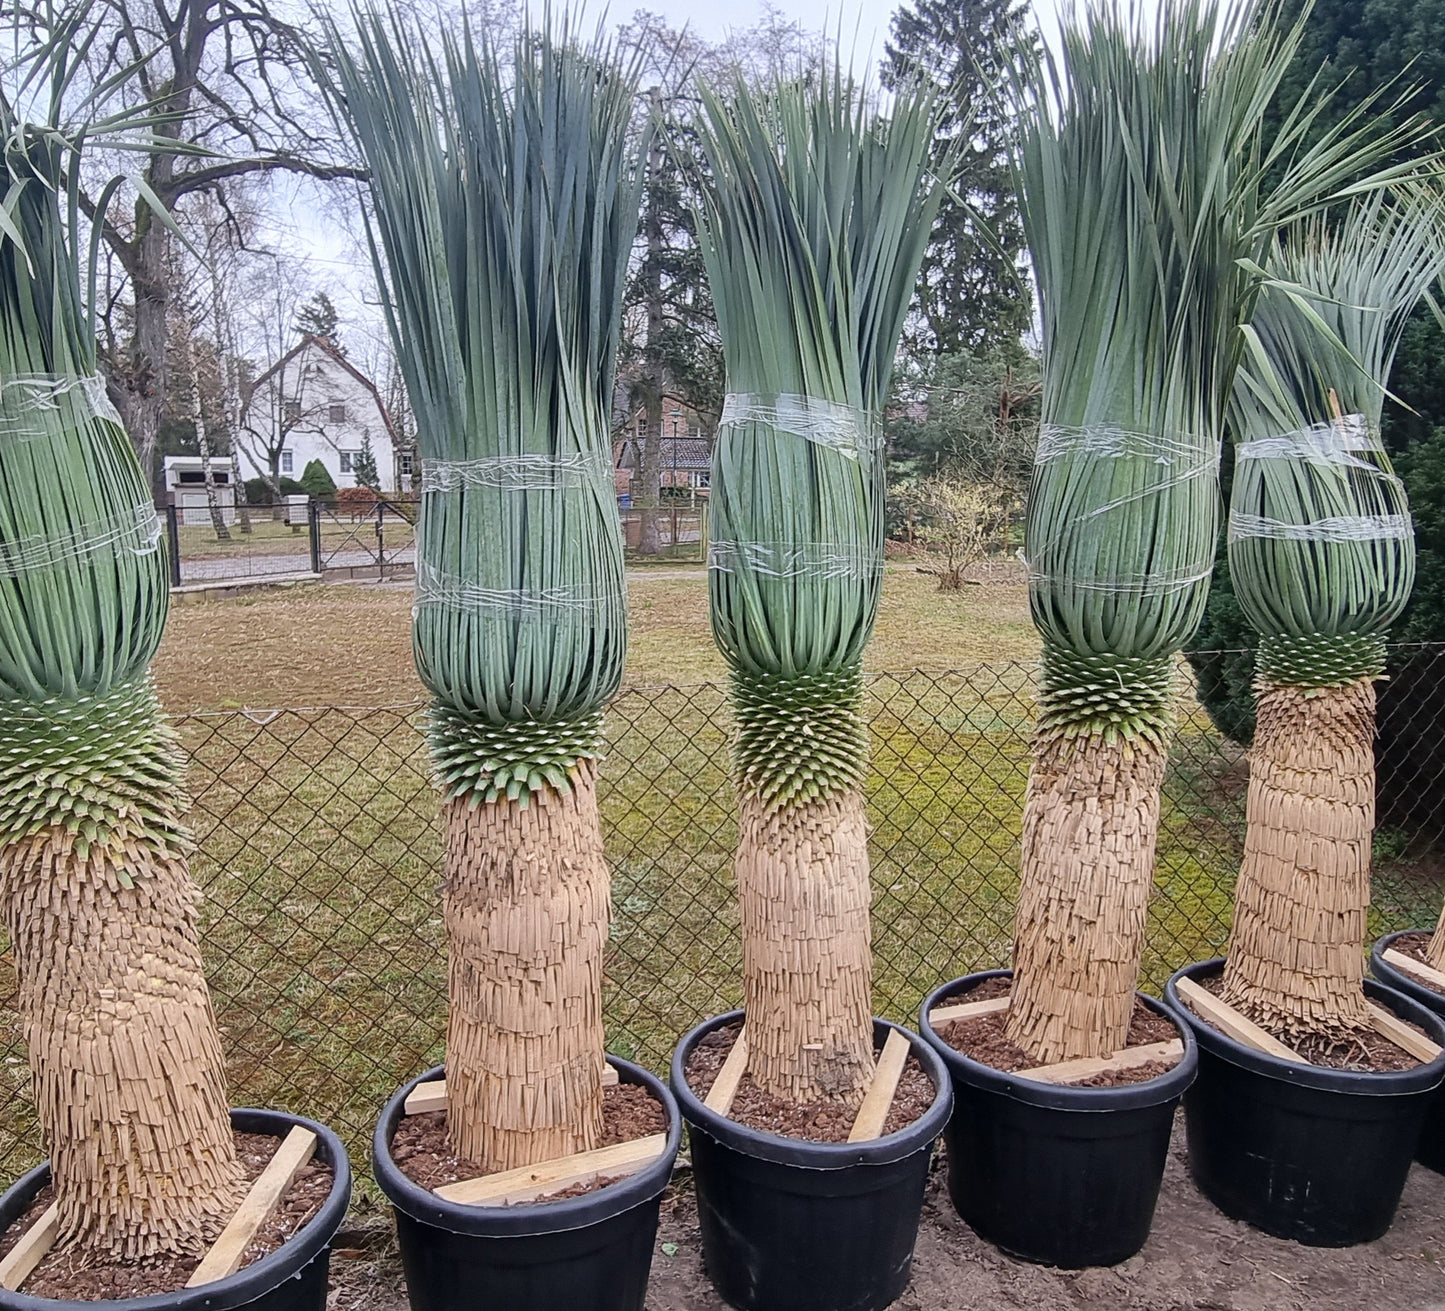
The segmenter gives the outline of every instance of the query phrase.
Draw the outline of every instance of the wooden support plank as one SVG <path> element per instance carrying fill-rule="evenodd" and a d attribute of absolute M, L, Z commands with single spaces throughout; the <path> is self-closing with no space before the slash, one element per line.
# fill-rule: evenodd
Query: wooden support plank
<path fill-rule="evenodd" d="M 880 1136 L 887 1118 L 911 1048 L 910 1040 L 898 1029 L 891 1029 L 875 1068 L 875 1073 L 856 1116 L 847 1140 L 851 1143 L 870 1140 Z"/>
<path fill-rule="evenodd" d="M 728 1115 L 742 1077 L 746 1071 L 748 1056 L 746 1028 L 742 1027 L 704 1102 L 707 1108 L 722 1116 Z"/>
<path fill-rule="evenodd" d="M 446 1083 L 445 1079 L 418 1083 L 405 1098 L 402 1113 L 406 1116 L 445 1110 L 447 1105 Z"/>
<path fill-rule="evenodd" d="M 52 1203 L 18 1241 L 0 1263 L 0 1288 L 11 1291 L 18 1291 L 29 1276 L 52 1248 L 57 1237 L 59 1214 L 58 1203 Z"/>
<path fill-rule="evenodd" d="M 1445 974 L 1422 961 L 1406 955 L 1393 948 L 1387 948 L 1383 953 L 1383 959 L 1398 969 L 1439 990 L 1445 990 Z"/>
<path fill-rule="evenodd" d="M 534 1166 L 519 1168 L 441 1186 L 434 1190 L 438 1196 L 456 1203 L 496 1205 L 528 1201 L 601 1177 L 623 1176 L 637 1172 L 664 1152 L 668 1135 L 659 1133 L 629 1142 L 568 1156 Z"/>
<path fill-rule="evenodd" d="M 423 1113 L 445 1110 L 447 1106 L 446 1079 L 440 1079 L 417 1084 L 408 1095 L 403 1105 L 403 1114 L 407 1116 Z M 619 1085 L 618 1070 L 608 1063 L 604 1068 L 602 1082 L 603 1089 Z"/>
<path fill-rule="evenodd" d="M 1422 1062 L 1429 1063 L 1441 1054 L 1441 1047 L 1424 1034 L 1420 1033 L 1391 1012 L 1375 1003 L 1368 1003 L 1373 1027 L 1377 1032 Z"/>
<path fill-rule="evenodd" d="M 949 1022 L 1007 1010 L 1010 1002 L 1008 995 L 974 1002 L 948 1005 L 934 1009 L 929 1016 L 930 1025 L 936 1026 Z"/>
<path fill-rule="evenodd" d="M 1018 1076 L 1034 1081 L 1051 1084 L 1063 1084 L 1109 1072 L 1131 1069 L 1155 1061 L 1181 1058 L 1184 1050 L 1183 1042 L 1178 1039 L 1123 1048 L 1108 1057 L 1094 1058 L 1083 1058 L 1017 1071 Z"/>
<path fill-rule="evenodd" d="M 239 1268 L 245 1251 L 260 1228 L 275 1210 L 299 1171 L 310 1161 L 318 1142 L 313 1132 L 299 1125 L 293 1127 L 259 1177 L 255 1180 L 239 1208 L 187 1282 L 186 1288 L 197 1287 L 228 1276 Z"/>
<path fill-rule="evenodd" d="M 1262 1053 L 1299 1064 L 1310 1064 L 1305 1059 L 1191 979 L 1181 977 L 1175 986 L 1179 996 L 1187 1001 L 1196 1013 L 1231 1038 Z"/>

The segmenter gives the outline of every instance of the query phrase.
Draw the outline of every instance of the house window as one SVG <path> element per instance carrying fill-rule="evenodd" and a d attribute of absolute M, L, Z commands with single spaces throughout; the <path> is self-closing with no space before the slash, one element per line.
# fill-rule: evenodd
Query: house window
<path fill-rule="evenodd" d="M 301 416 L 301 406 L 299 400 L 285 400 L 283 403 L 283 419 L 287 422 L 295 422 L 299 420 Z"/>
<path fill-rule="evenodd" d="M 694 489 L 706 489 L 710 488 L 710 470 L 695 470 L 690 475 L 690 486 Z"/>
<path fill-rule="evenodd" d="M 344 474 L 350 474 L 354 472 L 354 462 L 360 458 L 361 451 L 343 450 L 339 452 L 340 458 L 340 472 Z"/>
<path fill-rule="evenodd" d="M 408 451 L 404 451 L 399 454 L 399 467 L 401 475 L 407 477 L 412 476 L 414 469 L 414 456 L 412 452 Z"/>
<path fill-rule="evenodd" d="M 328 415 L 329 422 L 335 424 L 347 422 L 347 410 L 345 402 L 334 401 L 329 404 Z"/>
<path fill-rule="evenodd" d="M 293 473 L 293 453 L 290 451 L 281 451 L 279 459 L 279 465 L 280 473 L 284 475 L 289 475 Z"/>

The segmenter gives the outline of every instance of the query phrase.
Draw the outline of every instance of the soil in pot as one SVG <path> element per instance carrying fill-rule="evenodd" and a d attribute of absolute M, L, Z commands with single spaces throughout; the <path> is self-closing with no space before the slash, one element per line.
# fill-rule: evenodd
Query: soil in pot
<path fill-rule="evenodd" d="M 20 1290 L 24 1295 L 76 1301 L 97 1301 L 149 1296 L 181 1291 L 201 1260 L 200 1255 L 164 1257 L 141 1263 L 88 1262 L 83 1250 L 68 1249 L 53 1251 L 42 1260 Z M 317 1156 L 299 1171 L 280 1203 L 245 1251 L 241 1269 L 278 1249 L 318 1213 L 332 1190 L 334 1175 L 331 1165 Z M 235 1147 L 248 1184 L 258 1178 L 280 1146 L 282 1139 L 269 1134 L 234 1132 Z M 9 1252 L 55 1199 L 53 1185 L 45 1186 L 21 1218 L 0 1236 L 0 1259 Z"/>
<path fill-rule="evenodd" d="M 1282 1034 L 1270 1034 L 1310 1064 L 1322 1068 L 1368 1073 L 1385 1073 L 1406 1071 L 1417 1068 L 1422 1062 L 1383 1035 L 1370 1030 L 1349 1035 L 1348 1040 L 1340 1041 L 1321 1036 L 1294 1039 Z M 1223 990 L 1223 974 L 1217 974 L 1196 981 L 1207 991 L 1220 996 Z M 1403 1022 L 1422 1036 L 1429 1038 L 1424 1029 L 1402 1018 Z M 1190 1010 L 1201 1022 L 1216 1028 L 1207 1016 L 1199 1016 L 1191 1005 Z M 1182 1003 L 1189 1006 L 1187 998 Z"/>
<path fill-rule="evenodd" d="M 1392 939 L 1389 945 L 1398 952 L 1425 965 L 1429 965 L 1428 954 L 1428 946 L 1433 933 L 1427 931 L 1416 931 L 1399 934 Z M 1445 988 L 1436 986 L 1433 982 L 1412 973 L 1409 980 L 1445 999 Z"/>
<path fill-rule="evenodd" d="M 663 1132 L 664 1150 L 630 1174 L 512 1204 L 475 1204 L 446 1199 L 413 1175 L 425 1177 L 424 1151 L 397 1162 L 394 1151 L 426 1143 L 430 1132 L 437 1183 L 486 1177 L 474 1168 L 453 1162 L 437 1130 L 444 1127 L 443 1112 L 422 1113 L 432 1124 L 409 1128 L 404 1105 L 419 1086 L 445 1078 L 443 1066 L 426 1072 L 399 1089 L 383 1110 L 373 1138 L 373 1171 L 393 1209 L 411 1308 L 420 1311 L 643 1311 L 661 1198 L 670 1177 L 682 1130 L 675 1103 L 661 1081 L 640 1067 L 614 1056 L 608 1058 L 619 1077 L 618 1091 L 605 1090 L 612 1134 L 624 1143 Z"/>
<path fill-rule="evenodd" d="M 1037 1067 L 1037 1060 L 1008 1040 L 1005 1031 L 1006 1013 L 996 1012 L 947 1022 L 935 1028 L 936 1035 L 956 1051 L 1000 1071 L 1014 1073 Z M 1117 1087 L 1146 1082 L 1173 1069 L 1180 1057 L 1150 1061 L 1123 1069 L 1108 1070 L 1056 1085 L 1063 1087 L 1094 1088 Z M 1177 1026 L 1136 997 L 1126 1043 L 1130 1047 L 1169 1042 L 1179 1038 Z M 1010 995 L 1012 980 L 1005 976 L 989 978 L 974 988 L 947 997 L 945 1004 L 963 1001 L 980 1001 Z"/>
<path fill-rule="evenodd" d="M 485 1177 L 486 1172 L 472 1162 L 452 1154 L 446 1132 L 446 1111 L 434 1111 L 406 1116 L 400 1122 L 391 1143 L 392 1159 L 411 1181 L 428 1190 L 464 1180 Z M 596 1145 L 602 1148 L 666 1132 L 668 1125 L 666 1109 L 642 1085 L 622 1084 L 603 1090 L 603 1135 Z M 583 1195 L 616 1181 L 605 1176 L 553 1193 L 538 1201 L 559 1200 Z"/>
<path fill-rule="evenodd" d="M 826 1102 L 799 1106 L 768 1094 L 755 1083 L 750 1074 L 745 1074 L 740 1082 L 727 1117 L 746 1127 L 781 1136 L 823 1143 L 847 1142 L 857 1109 L 842 1108 Z M 913 1123 L 933 1105 L 937 1095 L 934 1085 L 915 1055 L 908 1056 L 882 1130 L 883 1135 L 894 1133 Z M 696 1096 L 705 1100 L 741 1031 L 740 1023 L 731 1023 L 706 1035 L 693 1050 L 686 1065 L 687 1084 Z"/>
<path fill-rule="evenodd" d="M 916 1036 L 874 1020 L 875 1051 L 895 1032 L 909 1039 L 909 1058 L 880 1137 L 847 1143 L 856 1113 L 829 1107 L 778 1108 L 744 1078 L 727 1116 L 706 1106 L 704 1100 L 737 1036 L 742 1012 L 711 1018 L 683 1037 L 672 1058 L 671 1083 L 689 1129 L 704 1265 L 722 1299 L 744 1311 L 879 1311 L 897 1299 L 908 1283 L 933 1142 L 946 1122 L 952 1100 L 942 1060 Z"/>
<path fill-rule="evenodd" d="M 1189 1170 L 1203 1194 L 1224 1213 L 1277 1237 L 1321 1247 L 1344 1247 L 1380 1238 L 1391 1226 L 1427 1113 L 1445 1071 L 1445 1054 L 1423 1063 L 1396 1047 L 1368 1042 L 1332 1050 L 1305 1043 L 1291 1046 L 1321 1060 L 1302 1061 L 1260 1050 L 1226 1034 L 1194 1012 L 1185 980 L 1213 992 L 1225 964 L 1218 959 L 1189 965 L 1172 977 L 1167 988 L 1168 1003 L 1193 1030 L 1200 1048 L 1200 1073 L 1185 1099 Z M 1365 997 L 1435 1043 L 1445 1042 L 1445 1025 L 1418 1002 L 1366 978 Z"/>
<path fill-rule="evenodd" d="M 959 1215 L 975 1232 L 1004 1251 L 1034 1263 L 1069 1268 L 1114 1265 L 1137 1253 L 1148 1237 L 1162 1179 L 1175 1109 L 1197 1068 L 1197 1051 L 1190 1034 L 1154 999 L 1137 999 L 1129 1046 L 1181 1041 L 1182 1055 L 1155 1059 L 1140 1067 L 1100 1071 L 1071 1083 L 1046 1082 L 1025 1074 L 1039 1063 L 1009 1043 L 1003 1032 L 1003 1012 L 943 1021 L 936 1030 L 929 1017 L 940 1007 L 1006 997 L 1012 985 L 1009 971 L 986 971 L 946 984 L 924 1001 L 922 1033 L 946 1063 L 953 1082 L 954 1111 L 946 1131 L 949 1193 Z"/>

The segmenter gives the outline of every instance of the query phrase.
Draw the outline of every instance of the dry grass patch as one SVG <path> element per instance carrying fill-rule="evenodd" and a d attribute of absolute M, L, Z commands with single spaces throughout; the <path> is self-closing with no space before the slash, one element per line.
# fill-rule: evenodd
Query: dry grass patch
<path fill-rule="evenodd" d="M 412 663 L 410 626 L 412 601 L 410 585 L 309 585 L 252 594 L 242 599 L 175 607 L 154 666 L 165 704 L 173 713 L 197 709 L 397 705 L 425 695 Z M 890 566 L 886 572 L 877 634 L 866 656 L 869 671 L 960 668 L 988 662 L 1035 659 L 1038 650 L 1023 584 L 990 584 L 947 595 L 910 566 Z M 630 643 L 625 678 L 631 686 L 725 681 L 727 670 L 713 643 L 708 618 L 706 570 L 695 568 L 636 569 L 629 574 Z"/>

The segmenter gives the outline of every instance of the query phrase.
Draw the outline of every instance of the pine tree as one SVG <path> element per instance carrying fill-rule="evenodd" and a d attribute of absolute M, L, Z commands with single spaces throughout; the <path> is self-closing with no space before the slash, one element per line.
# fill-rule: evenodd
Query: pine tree
<path fill-rule="evenodd" d="M 1004 100 L 995 93 L 1020 42 L 1034 43 L 1033 30 L 1022 27 L 1026 6 L 1015 0 L 912 0 L 895 13 L 882 71 L 883 84 L 892 89 L 916 77 L 938 89 L 947 106 L 935 146 L 938 152 L 957 147 L 960 160 L 956 186 L 974 212 L 946 198 L 933 228 L 913 305 L 922 323 L 905 338 L 910 348 L 945 353 L 1014 344 L 1032 321 L 1032 298 L 1018 271 L 1024 240 L 1008 166 L 1007 145 L 1012 125 Z M 978 218 L 986 222 L 999 248 L 995 250 L 979 230 Z"/>
<path fill-rule="evenodd" d="M 346 352 L 339 338 L 339 313 L 325 292 L 317 292 L 297 312 L 295 330 L 302 335 L 324 338 L 343 356 Z"/>
<path fill-rule="evenodd" d="M 353 464 L 353 471 L 357 486 L 366 487 L 379 494 L 381 489 L 379 472 L 374 452 L 368 435 L 363 434 L 361 448 Z"/>

